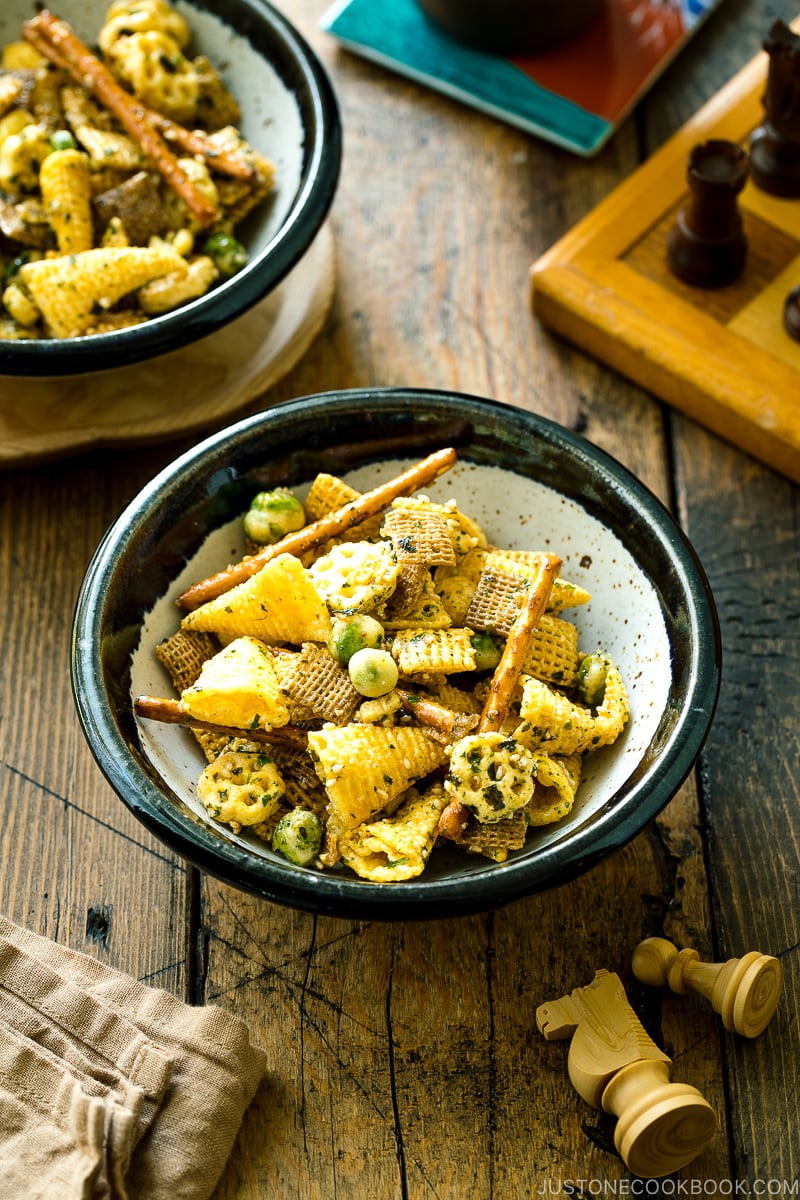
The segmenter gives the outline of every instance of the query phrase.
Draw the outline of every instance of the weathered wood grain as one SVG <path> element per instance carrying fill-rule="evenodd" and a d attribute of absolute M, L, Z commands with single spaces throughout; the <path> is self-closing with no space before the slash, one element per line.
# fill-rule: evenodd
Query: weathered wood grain
<path fill-rule="evenodd" d="M 112 455 L 108 461 L 77 460 L 47 468 L 34 468 L 0 475 L 0 610 L 3 614 L 0 740 L 0 790 L 3 812 L 0 910 L 12 920 L 182 995 L 185 984 L 185 909 L 186 869 L 135 821 L 103 780 L 81 734 L 70 689 L 69 662 L 72 615 L 76 596 L 89 559 L 105 528 L 149 474 L 157 457 L 131 464 Z M 163 913 L 142 938 L 142 915 Z"/>
<path fill-rule="evenodd" d="M 68 686 L 69 631 L 75 596 L 94 547 L 105 529 L 139 487 L 190 441 L 0 474 L 0 605 L 4 649 L 0 662 L 0 912 L 175 993 L 245 1016 L 272 1063 L 214 1199 L 505 1200 L 568 1194 L 565 1184 L 584 1179 L 583 1195 L 633 1183 L 613 1148 L 613 1121 L 585 1105 L 568 1081 L 565 1043 L 547 1043 L 535 1032 L 535 1006 L 588 982 L 601 965 L 619 973 L 646 1029 L 674 1060 L 673 1076 L 698 1086 L 720 1115 L 721 1132 L 704 1154 L 680 1173 L 674 1187 L 799 1176 L 797 1038 L 800 839 L 798 804 L 797 489 L 544 329 L 528 308 L 527 269 L 752 56 L 775 12 L 764 0 L 727 0 L 596 160 L 574 158 L 339 50 L 317 27 L 325 0 L 285 0 L 281 7 L 323 57 L 339 94 L 345 129 L 344 166 L 332 215 L 339 284 L 323 332 L 293 371 L 250 408 L 345 385 L 411 384 L 481 393 L 545 414 L 581 432 L 634 470 L 678 515 L 695 543 L 720 605 L 725 657 L 721 702 L 699 773 L 624 851 L 552 892 L 482 916 L 404 925 L 322 919 L 261 902 L 188 869 L 148 835 L 107 788 L 81 737 Z M 764 1036 L 750 1045 L 724 1033 L 705 1001 L 648 990 L 630 974 L 630 954 L 641 937 L 662 932 L 717 959 L 755 947 L 782 956 L 787 994 Z"/>
<path fill-rule="evenodd" d="M 795 632 L 800 618 L 800 568 L 797 551 L 797 489 L 740 453 L 724 448 L 703 432 L 681 420 L 676 427 L 678 479 L 684 520 L 709 576 L 719 609 L 723 647 L 723 689 L 704 757 L 702 780 L 704 821 L 711 832 L 708 845 L 715 954 L 721 960 L 753 947 L 780 957 L 784 970 L 784 995 L 777 1012 L 756 1045 L 726 1034 L 725 1056 L 729 1059 L 735 1170 L 741 1178 L 794 1179 L 800 1174 L 800 1138 L 796 1116 L 800 1094 L 796 1049 L 796 1016 L 800 994 L 800 787 L 797 767 L 800 760 L 800 650 Z M 775 1120 L 774 1113 L 793 1113 L 790 1120 Z"/>

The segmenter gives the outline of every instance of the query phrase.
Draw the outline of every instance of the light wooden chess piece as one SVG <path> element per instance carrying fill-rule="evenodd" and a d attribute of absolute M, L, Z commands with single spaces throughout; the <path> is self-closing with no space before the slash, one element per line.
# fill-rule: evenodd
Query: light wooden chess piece
<path fill-rule="evenodd" d="M 640 942 L 633 954 L 632 970 L 640 981 L 651 986 L 667 986 L 678 995 L 693 990 L 710 1000 L 713 1008 L 721 1017 L 726 1029 L 749 1038 L 758 1037 L 773 1016 L 781 993 L 783 973 L 781 963 L 777 958 L 754 951 L 722 963 L 701 963 L 697 950 L 688 948 L 680 950 L 666 939 L 656 937 Z"/>
<path fill-rule="evenodd" d="M 619 976 L 599 969 L 592 982 L 559 999 L 539 1005 L 536 1012 L 536 1025 L 547 1041 L 571 1037 L 568 1059 L 569 1078 L 584 1101 L 617 1117 L 614 1140 L 617 1149 L 629 1170 L 640 1177 L 655 1178 L 670 1174 L 694 1159 L 709 1143 L 718 1127 L 714 1111 L 697 1089 L 687 1084 L 670 1081 L 670 1059 L 651 1040 L 628 1002 Z"/>

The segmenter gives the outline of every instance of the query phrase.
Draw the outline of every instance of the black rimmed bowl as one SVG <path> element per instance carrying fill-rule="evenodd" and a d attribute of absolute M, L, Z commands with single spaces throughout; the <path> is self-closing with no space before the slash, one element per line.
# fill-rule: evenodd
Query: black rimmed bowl
<path fill-rule="evenodd" d="M 220 72 L 241 106 L 241 134 L 276 165 L 274 192 L 236 230 L 249 255 L 248 264 L 234 276 L 217 284 L 207 294 L 174 310 L 124 330 L 69 339 L 0 340 L 0 377 L 57 377 L 111 369 L 147 360 L 197 341 L 220 330 L 274 290 L 305 254 L 327 215 L 337 187 L 341 162 L 341 124 L 337 100 L 326 72 L 306 41 L 284 16 L 264 0 L 177 0 L 174 6 L 186 18 L 192 33 L 190 55 L 205 54 Z M 86 42 L 93 45 L 108 7 L 93 0 L 59 0 L 52 8 Z M 22 23 L 36 14 L 34 0 L 3 0 L 0 16 L 0 45 L 19 40 Z"/>
<path fill-rule="evenodd" d="M 349 918 L 415 919 L 483 911 L 556 886 L 583 872 L 628 842 L 670 800 L 690 771 L 709 729 L 720 685 L 720 639 L 715 607 L 706 578 L 688 541 L 661 503 L 621 465 L 577 435 L 541 417 L 485 399 L 442 392 L 407 389 L 365 389 L 300 398 L 234 424 L 182 456 L 144 488 L 105 535 L 88 569 L 77 604 L 72 653 L 73 692 L 82 728 L 103 774 L 133 814 L 177 855 L 234 886 L 290 907 Z M 241 516 L 254 492 L 279 484 L 301 488 L 320 470 L 342 475 L 363 491 L 444 445 L 456 447 L 459 463 L 425 492 L 440 500 L 454 499 L 481 524 L 494 545 L 555 550 L 563 559 L 562 575 L 591 592 L 591 603 L 571 611 L 584 651 L 602 646 L 618 663 L 629 687 L 632 719 L 616 744 L 589 757 L 575 806 L 566 820 L 530 833 L 525 846 L 501 865 L 451 849 L 435 849 L 423 875 L 409 882 L 380 884 L 363 881 L 344 868 L 324 872 L 294 866 L 257 842 L 213 824 L 197 801 L 193 788 L 204 761 L 186 729 L 137 720 L 131 707 L 134 694 L 172 694 L 152 648 L 179 625 L 175 597 L 190 583 L 224 566 L 239 551 Z"/>

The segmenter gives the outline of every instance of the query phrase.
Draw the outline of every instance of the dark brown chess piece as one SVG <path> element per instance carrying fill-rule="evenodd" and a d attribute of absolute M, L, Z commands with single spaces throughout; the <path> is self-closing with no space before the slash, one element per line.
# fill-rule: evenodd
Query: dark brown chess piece
<path fill-rule="evenodd" d="M 769 57 L 766 89 L 762 99 L 765 113 L 763 123 L 752 133 L 750 147 L 753 182 L 760 188 L 773 195 L 790 198 L 800 197 L 800 38 L 782 20 L 775 20 L 763 45 Z"/>
<path fill-rule="evenodd" d="M 786 332 L 796 341 L 800 342 L 800 285 L 791 291 L 786 298 L 783 315 L 783 321 Z"/>
<path fill-rule="evenodd" d="M 734 281 L 745 267 L 747 244 L 737 199 L 748 177 L 749 161 L 747 152 L 738 144 L 721 139 L 711 139 L 694 147 L 689 155 L 687 172 L 690 194 L 688 203 L 680 210 L 667 242 L 668 266 L 678 278 L 693 286 L 709 288 L 722 287 Z"/>

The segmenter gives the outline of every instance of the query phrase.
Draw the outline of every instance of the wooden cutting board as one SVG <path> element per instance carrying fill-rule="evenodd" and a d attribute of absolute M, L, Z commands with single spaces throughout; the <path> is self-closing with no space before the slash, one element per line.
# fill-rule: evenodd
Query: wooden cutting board
<path fill-rule="evenodd" d="M 734 284 L 715 290 L 691 287 L 674 278 L 666 261 L 666 238 L 688 194 L 686 174 L 688 154 L 697 143 L 719 137 L 747 147 L 751 133 L 764 117 L 762 99 L 769 60 L 764 51 L 755 57 L 657 152 L 530 268 L 532 306 L 544 324 L 726 439 L 800 483 L 800 344 L 784 332 L 782 311 L 787 293 L 800 284 L 800 201 L 771 197 L 749 181 L 739 199 L 749 251 L 745 271 Z"/>

